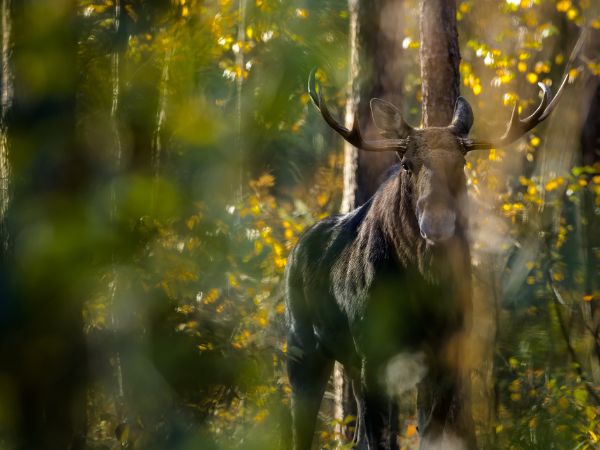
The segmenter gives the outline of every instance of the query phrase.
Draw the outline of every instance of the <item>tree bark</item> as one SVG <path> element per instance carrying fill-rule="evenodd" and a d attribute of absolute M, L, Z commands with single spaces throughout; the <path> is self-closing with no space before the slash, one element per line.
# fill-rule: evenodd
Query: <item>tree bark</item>
<path fill-rule="evenodd" d="M 12 89 L 11 46 L 11 0 L 2 0 L 2 79 L 0 113 L 0 256 L 8 251 L 9 237 L 4 218 L 10 201 L 10 173 L 9 152 L 7 134 L 7 116 L 12 103 Z"/>
<path fill-rule="evenodd" d="M 398 25 L 398 20 L 401 16 L 402 2 L 391 0 L 349 0 L 350 20 L 350 80 L 345 122 L 347 126 L 352 126 L 354 115 L 358 113 L 360 129 L 367 136 L 376 132 L 371 120 L 370 100 L 375 97 L 383 98 L 399 106 L 402 99 L 402 88 L 403 80 L 401 72 L 402 52 L 402 29 Z M 346 213 L 366 202 L 377 190 L 390 166 L 397 161 L 397 157 L 393 152 L 371 153 L 359 150 L 346 142 L 344 150 L 345 159 L 344 170 L 344 192 L 341 210 Z"/>
<path fill-rule="evenodd" d="M 459 69 L 460 57 L 456 19 L 456 2 L 452 0 L 420 0 L 420 24 L 421 44 L 420 49 L 423 107 L 423 127 L 447 126 L 452 118 L 454 105 L 460 91 L 460 78 Z"/>
<path fill-rule="evenodd" d="M 600 222 L 594 211 L 595 206 L 593 193 L 589 189 L 582 192 L 581 211 L 581 217 L 586 219 L 580 221 L 582 240 L 582 256 L 584 271 L 584 295 L 591 295 L 598 290 L 599 286 L 597 274 L 599 269 L 598 258 L 593 250 L 600 246 L 600 239 L 597 232 Z M 588 83 L 590 87 L 585 91 L 590 93 L 591 101 L 584 120 L 580 138 L 581 144 L 581 164 L 591 166 L 600 161 L 600 83 L 596 77 L 589 77 Z M 594 298 L 590 303 L 582 302 L 584 319 L 587 323 L 590 334 L 591 343 L 590 348 L 590 364 L 594 381 L 598 383 L 600 379 L 600 299 Z M 600 49 L 600 32 L 590 29 L 589 45 L 585 53 L 590 54 L 597 54 Z"/>
<path fill-rule="evenodd" d="M 420 48 L 422 91 L 422 121 L 424 127 L 444 127 L 451 124 L 455 103 L 460 93 L 460 74 L 459 70 L 460 56 L 456 18 L 456 0 L 420 0 L 420 30 L 421 44 Z M 456 410 L 455 414 L 459 414 L 458 422 L 466 448 L 475 448 L 475 434 L 470 403 L 471 393 L 471 355 L 460 355 L 460 360 L 454 361 L 456 371 L 459 375 L 457 397 L 452 399 L 452 408 Z M 433 397 L 432 402 L 424 402 L 428 405 L 435 405 L 438 401 L 437 384 L 447 382 L 443 378 L 430 380 L 426 378 L 418 386 L 418 404 L 422 398 Z M 457 336 L 462 351 L 468 347 L 468 328 L 462 336 Z M 467 273 L 468 286 L 464 286 L 464 295 L 472 297 L 471 274 Z M 472 311 L 464 311 L 466 325 L 470 326 Z M 432 412 L 420 410 L 419 416 L 428 417 Z M 471 305 L 471 298 L 464 299 L 464 305 Z"/>
<path fill-rule="evenodd" d="M 81 196 L 88 188 L 90 167 L 78 144 L 76 131 L 76 87 L 79 76 L 77 65 L 78 18 L 76 1 L 36 0 L 12 1 L 14 90 L 13 105 L 7 122 L 12 171 L 14 175 L 11 203 L 5 215 L 14 243 L 14 249 L 0 268 L 6 279 L 1 303 L 7 306 L 9 321 L 3 331 L 2 354 L 10 358 L 9 381 L 14 388 L 14 404 L 10 410 L 14 414 L 15 432 L 13 449 L 83 449 L 85 444 L 87 357 L 82 325 L 82 282 L 89 274 L 83 264 L 91 235 L 82 210 Z"/>

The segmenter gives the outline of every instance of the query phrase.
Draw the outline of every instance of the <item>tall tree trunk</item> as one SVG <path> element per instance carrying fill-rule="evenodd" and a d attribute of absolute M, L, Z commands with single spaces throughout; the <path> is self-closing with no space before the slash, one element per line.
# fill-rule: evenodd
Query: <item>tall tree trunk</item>
<path fill-rule="evenodd" d="M 0 256 L 8 250 L 9 238 L 4 218 L 7 210 L 10 199 L 10 175 L 9 152 L 7 134 L 7 115 L 11 106 L 12 100 L 12 74 L 10 57 L 11 49 L 11 0 L 2 0 L 2 76 L 0 114 Z"/>
<path fill-rule="evenodd" d="M 246 25 L 246 18 L 247 0 L 238 0 L 238 20 L 237 39 L 238 49 L 235 60 L 237 70 L 236 87 L 236 123 L 237 127 L 236 134 L 237 162 L 238 166 L 237 168 L 238 174 L 237 185 L 234 189 L 236 200 L 241 201 L 244 191 L 245 181 L 245 176 L 244 169 L 246 161 L 245 140 L 243 134 L 244 123 L 243 96 L 245 65 L 245 57 Z"/>
<path fill-rule="evenodd" d="M 594 213 L 595 204 L 593 193 L 589 190 L 583 190 L 580 215 L 585 220 L 581 220 L 582 250 L 584 273 L 584 295 L 591 295 L 598 290 L 600 284 L 597 275 L 600 269 L 600 259 L 595 255 L 595 251 L 600 245 L 600 239 L 598 235 L 598 227 L 600 223 L 598 215 Z M 584 120 L 581 135 L 581 162 L 585 165 L 594 165 L 600 161 L 600 83 L 596 77 L 589 77 L 588 83 L 590 87 L 585 91 L 590 93 L 591 101 Z M 593 378 L 596 383 L 600 382 L 600 299 L 594 297 L 591 302 L 582 305 L 584 316 L 591 334 L 590 352 L 590 362 Z M 590 29 L 589 47 L 585 53 L 593 55 L 600 51 L 600 32 Z"/>
<path fill-rule="evenodd" d="M 420 0 L 420 22 L 421 44 L 420 51 L 423 106 L 423 126 L 427 127 L 448 125 L 452 117 L 454 105 L 460 91 L 460 78 L 459 69 L 460 57 L 456 19 L 456 0 Z"/>
<path fill-rule="evenodd" d="M 113 173 L 116 174 L 121 170 L 123 153 L 119 119 L 121 87 L 121 59 L 123 46 L 120 42 L 123 9 L 120 0 L 116 0 L 114 4 L 114 26 L 113 30 L 115 37 L 112 53 L 110 55 L 111 105 L 110 114 L 110 123 L 112 131 L 112 165 Z M 117 330 L 119 330 L 119 318 L 115 304 L 117 300 L 120 285 L 119 274 L 116 265 L 115 255 L 112 254 L 112 279 L 109 288 L 109 312 L 110 324 L 115 341 L 118 341 Z M 117 413 L 121 421 L 126 419 L 124 389 L 123 371 L 121 357 L 121 353 L 117 347 L 114 353 L 114 379 L 116 383 L 115 403 L 117 407 Z M 118 213 L 117 208 L 117 194 L 114 185 L 111 188 L 111 207 L 110 214 L 112 223 L 116 222 Z"/>
<path fill-rule="evenodd" d="M 83 193 L 88 189 L 90 168 L 77 142 L 76 127 L 77 44 L 78 30 L 77 3 L 73 0 L 19 0 L 12 3 L 14 51 L 14 91 L 13 106 L 8 122 L 11 169 L 14 174 L 11 203 L 6 214 L 8 225 L 15 242 L 13 250 L 0 269 L 8 279 L 7 296 L 2 300 L 10 305 L 11 322 L 3 354 L 12 358 L 10 376 L 17 404 L 10 410 L 15 414 L 16 432 L 14 449 L 83 449 L 85 441 L 87 358 L 82 326 L 83 281 L 90 275 L 85 264 L 92 236 L 81 199 Z"/>
<path fill-rule="evenodd" d="M 383 98 L 397 105 L 401 103 L 403 78 L 401 73 L 402 49 L 402 28 L 397 26 L 401 14 L 402 2 L 391 0 L 349 0 L 350 20 L 350 79 L 345 121 L 351 127 L 355 114 L 358 114 L 361 131 L 366 135 L 376 132 L 371 119 L 370 100 L 375 97 Z M 344 150 L 345 159 L 344 178 L 344 192 L 341 212 L 347 212 L 366 202 L 375 192 L 383 180 L 384 175 L 391 165 L 398 161 L 394 153 L 380 153 L 376 154 L 362 151 L 346 143 Z"/>
<path fill-rule="evenodd" d="M 349 84 L 345 118 L 346 126 L 351 126 L 355 115 L 358 114 L 360 129 L 367 136 L 376 132 L 371 120 L 370 100 L 375 97 L 383 98 L 397 105 L 401 103 L 403 79 L 400 66 L 402 59 L 402 28 L 397 26 L 401 15 L 402 2 L 392 0 L 349 0 L 350 22 L 350 33 Z M 390 166 L 398 160 L 394 153 L 375 153 L 364 152 L 345 142 L 344 151 L 344 187 L 341 212 L 346 213 L 366 202 L 377 190 Z M 334 413 L 337 420 L 341 421 L 347 417 L 356 415 L 356 405 L 350 382 L 340 365 L 336 363 L 334 374 L 335 408 Z M 340 427 L 341 432 L 350 438 L 347 427 Z"/>
<path fill-rule="evenodd" d="M 455 103 L 460 93 L 460 74 L 459 70 L 460 56 L 456 18 L 456 0 L 420 0 L 420 30 L 421 44 L 420 48 L 422 91 L 423 102 L 422 111 L 423 127 L 443 127 L 449 125 L 452 119 Z M 475 448 L 475 435 L 470 404 L 471 390 L 470 380 L 472 360 L 466 355 L 460 355 L 460 360 L 454 360 L 456 373 L 460 374 L 460 380 L 447 380 L 452 383 L 458 381 L 458 395 L 453 400 L 452 408 L 458 408 L 453 414 L 460 414 L 458 420 L 462 434 L 460 438 L 465 440 L 464 445 L 468 448 Z M 418 404 L 435 405 L 438 386 L 432 386 L 431 381 L 426 380 L 419 385 Z M 464 295 L 472 296 L 470 274 L 466 276 L 468 285 L 463 287 Z M 455 339 L 460 342 L 460 350 L 464 350 L 467 343 L 467 335 L 458 335 Z M 472 311 L 464 310 L 465 318 L 467 322 L 472 320 Z M 430 411 L 421 410 L 418 415 L 424 419 L 430 415 Z M 432 402 L 421 402 L 421 398 L 432 398 Z M 465 305 L 471 304 L 471 298 L 463 299 Z M 433 383 L 440 383 L 438 379 Z"/>

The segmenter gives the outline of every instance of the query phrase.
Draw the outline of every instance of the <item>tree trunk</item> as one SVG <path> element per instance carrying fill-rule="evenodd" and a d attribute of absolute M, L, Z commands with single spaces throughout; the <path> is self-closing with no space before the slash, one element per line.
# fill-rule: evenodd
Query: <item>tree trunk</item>
<path fill-rule="evenodd" d="M 423 127 L 447 126 L 450 122 L 452 117 L 455 102 L 460 93 L 460 78 L 459 69 L 460 57 L 456 19 L 456 2 L 444 0 L 420 0 L 420 22 L 421 44 L 420 51 L 423 106 Z"/>
<path fill-rule="evenodd" d="M 370 100 L 375 97 L 383 98 L 397 105 L 401 103 L 403 79 L 401 75 L 402 47 L 402 30 L 398 23 L 401 13 L 402 3 L 394 0 L 349 0 L 350 22 L 350 40 L 349 87 L 345 118 L 346 126 L 351 126 L 354 119 L 354 115 L 358 113 L 360 129 L 367 136 L 376 132 L 371 120 Z M 341 212 L 346 213 L 363 204 L 374 194 L 383 180 L 387 171 L 397 160 L 396 153 L 371 153 L 360 150 L 345 142 L 344 153 L 344 187 Z M 336 363 L 334 372 L 335 416 L 341 423 L 347 416 L 356 416 L 356 405 L 349 378 L 345 374 L 340 364 Z M 351 438 L 348 426 L 338 428 L 346 438 Z"/>
<path fill-rule="evenodd" d="M 7 210 L 10 199 L 10 175 L 9 152 L 7 136 L 7 115 L 11 106 L 12 100 L 12 74 L 10 57 L 11 49 L 11 16 L 10 11 L 11 7 L 10 0 L 2 0 L 2 78 L 0 112 L 0 255 L 4 254 L 8 249 L 9 238 L 4 218 Z"/>
<path fill-rule="evenodd" d="M 402 57 L 402 29 L 398 25 L 398 20 L 401 16 L 402 2 L 391 0 L 349 0 L 350 20 L 350 78 L 348 98 L 346 109 L 346 125 L 351 127 L 355 113 L 358 114 L 360 128 L 364 135 L 368 136 L 376 131 L 372 123 L 370 105 L 370 100 L 375 97 L 383 98 L 397 105 L 401 103 L 403 79 L 400 68 Z M 383 180 L 384 175 L 391 165 L 398 161 L 394 152 L 372 153 L 359 150 L 345 143 L 344 193 L 341 211 L 346 213 L 366 202 L 375 192 Z"/>
<path fill-rule="evenodd" d="M 238 0 L 238 19 L 237 36 L 238 50 L 235 57 L 235 62 L 237 71 L 236 86 L 236 136 L 235 140 L 237 155 L 236 154 L 237 162 L 237 186 L 233 187 L 234 196 L 237 203 L 241 201 L 244 195 L 246 180 L 244 168 L 246 164 L 246 151 L 244 133 L 244 115 L 243 92 L 244 84 L 245 62 L 246 22 L 247 0 Z"/>
<path fill-rule="evenodd" d="M 118 41 L 121 34 L 121 26 L 123 10 L 120 0 L 116 0 L 114 6 L 114 26 L 113 30 L 116 37 L 110 57 L 111 102 L 110 119 L 113 140 L 112 168 L 113 174 L 118 174 L 122 167 L 122 143 L 120 129 L 119 118 L 121 87 L 121 70 L 122 44 Z M 112 258 L 112 279 L 109 288 L 109 310 L 110 324 L 115 342 L 118 342 L 119 318 L 115 304 L 117 300 L 121 281 L 116 266 L 116 259 L 113 253 Z M 118 416 L 121 421 L 126 420 L 124 384 L 121 353 L 117 347 L 114 353 L 114 379 L 116 383 L 115 390 L 115 402 Z M 111 188 L 111 221 L 116 222 L 118 213 L 117 208 L 117 195 L 113 184 Z"/>
<path fill-rule="evenodd" d="M 420 24 L 421 44 L 420 48 L 422 93 L 423 102 L 422 109 L 422 121 L 424 127 L 444 127 L 451 124 L 455 103 L 460 93 L 460 74 L 459 70 L 460 56 L 456 18 L 456 0 L 420 0 Z M 475 448 L 475 434 L 470 404 L 471 392 L 470 376 L 472 362 L 468 356 L 460 354 L 460 360 L 454 361 L 455 369 L 460 376 L 457 397 L 453 399 L 452 409 L 457 408 L 458 422 L 466 448 Z M 418 404 L 421 398 L 434 398 L 430 401 L 423 404 L 434 405 L 438 402 L 436 398 L 438 386 L 431 384 L 441 382 L 435 378 L 433 381 L 425 379 L 418 387 Z M 467 347 L 468 337 L 466 332 L 456 336 L 461 352 Z M 464 287 L 464 295 L 472 296 L 470 274 L 466 274 L 468 278 L 468 285 Z M 468 324 L 472 319 L 472 311 L 464 310 L 465 320 Z M 418 411 L 420 417 L 429 417 L 431 411 Z M 470 298 L 463 301 L 465 305 L 472 303 Z"/>
<path fill-rule="evenodd" d="M 582 240 L 582 252 L 584 271 L 584 295 L 591 295 L 598 290 L 599 286 L 597 274 L 600 269 L 595 251 L 600 245 L 600 239 L 597 231 L 600 224 L 598 217 L 594 212 L 595 206 L 593 193 L 589 190 L 583 190 L 580 216 L 586 219 L 580 221 Z M 584 120 L 581 135 L 581 164 L 592 166 L 600 161 L 600 83 L 596 77 L 589 77 L 588 83 L 590 87 L 584 92 L 592 94 L 582 98 L 592 98 Z M 584 317 L 590 331 L 590 362 L 593 378 L 596 383 L 600 382 L 600 301 L 597 297 L 590 302 L 580 302 L 583 309 Z M 600 32 L 592 29 L 586 54 L 597 54 L 600 49 Z"/>
<path fill-rule="evenodd" d="M 16 430 L 13 449 L 83 449 L 85 441 L 87 358 L 82 326 L 82 283 L 90 275 L 85 264 L 92 238 L 81 198 L 89 188 L 90 167 L 77 142 L 76 125 L 77 46 L 78 30 L 77 5 L 75 1 L 37 0 L 12 1 L 14 52 L 14 98 L 8 125 L 12 172 L 15 180 L 12 185 L 12 198 L 5 217 L 15 244 L 13 250 L 0 269 L 7 279 L 2 303 L 9 306 L 9 328 L 4 328 L 2 354 L 11 359 L 8 381 L 13 388 L 15 404 L 11 405 Z M 42 28 L 39 21 L 42 16 L 44 21 Z"/>

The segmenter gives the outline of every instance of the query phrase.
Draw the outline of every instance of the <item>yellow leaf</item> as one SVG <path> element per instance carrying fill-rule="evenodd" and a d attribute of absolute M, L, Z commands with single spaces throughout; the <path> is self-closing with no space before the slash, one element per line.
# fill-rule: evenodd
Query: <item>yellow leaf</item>
<path fill-rule="evenodd" d="M 593 295 L 587 294 L 582 297 L 582 300 L 585 302 L 591 302 L 593 299 Z"/>
<path fill-rule="evenodd" d="M 555 281 L 559 282 L 564 280 L 564 274 L 563 274 L 560 272 L 554 272 L 552 275 L 552 277 Z"/>
<path fill-rule="evenodd" d="M 303 19 L 308 17 L 309 13 L 308 10 L 301 8 L 297 8 L 295 12 L 296 12 L 296 16 Z"/>
<path fill-rule="evenodd" d="M 559 406 L 563 409 L 564 409 L 568 408 L 569 404 L 569 402 L 567 398 L 565 397 L 561 397 L 558 402 Z"/>
<path fill-rule="evenodd" d="M 530 429 L 532 429 L 536 427 L 537 423 L 537 417 L 532 417 L 534 418 L 530 419 L 529 424 L 528 424 Z"/>
<path fill-rule="evenodd" d="M 417 433 L 417 430 L 416 425 L 412 424 L 409 424 L 407 427 L 405 435 L 409 438 L 413 436 Z"/>
<path fill-rule="evenodd" d="M 526 77 L 527 81 L 532 84 L 536 83 L 538 80 L 538 75 L 535 73 L 531 72 L 526 75 Z"/>
<path fill-rule="evenodd" d="M 262 187 L 270 187 L 274 186 L 275 180 L 274 176 L 270 174 L 263 174 L 257 181 L 257 186 Z"/>
<path fill-rule="evenodd" d="M 569 71 L 569 82 L 573 82 L 576 78 L 578 74 L 578 72 L 577 68 L 574 68 Z"/>
<path fill-rule="evenodd" d="M 120 423 L 116 428 L 115 431 L 115 436 L 118 441 L 123 445 L 127 444 L 129 437 L 130 428 L 128 424 L 124 423 Z"/>
<path fill-rule="evenodd" d="M 328 202 L 329 198 L 328 194 L 324 192 L 319 194 L 318 193 L 317 200 L 318 205 L 322 207 Z"/>
<path fill-rule="evenodd" d="M 521 61 L 517 64 L 517 68 L 519 72 L 525 72 L 527 69 L 527 64 L 525 62 Z"/>
<path fill-rule="evenodd" d="M 506 106 L 515 103 L 517 99 L 517 95 L 513 92 L 508 92 L 504 94 L 503 99 L 503 104 Z"/>
<path fill-rule="evenodd" d="M 231 287 L 235 287 L 234 288 L 239 286 L 239 284 L 237 280 L 233 274 L 228 274 L 228 280 Z"/>
<path fill-rule="evenodd" d="M 574 20 L 579 16 L 579 12 L 576 8 L 572 8 L 567 11 L 567 18 L 570 20 Z"/>
<path fill-rule="evenodd" d="M 459 11 L 464 14 L 469 12 L 471 8 L 471 5 L 467 2 L 461 2 L 461 4 L 459 6 Z"/>
<path fill-rule="evenodd" d="M 308 93 L 303 93 L 300 97 L 300 102 L 304 105 L 308 104 L 310 100 L 310 97 Z"/>
<path fill-rule="evenodd" d="M 479 84 L 477 84 L 472 87 L 474 95 L 478 96 L 482 91 L 482 86 Z"/>
<path fill-rule="evenodd" d="M 556 7 L 557 11 L 562 12 L 566 12 L 570 8 L 572 4 L 571 0 L 562 0 L 557 2 Z"/>

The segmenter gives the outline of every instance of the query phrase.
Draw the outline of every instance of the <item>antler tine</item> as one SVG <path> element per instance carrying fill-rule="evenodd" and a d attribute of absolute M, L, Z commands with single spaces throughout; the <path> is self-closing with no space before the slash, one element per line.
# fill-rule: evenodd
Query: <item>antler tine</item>
<path fill-rule="evenodd" d="M 542 101 L 533 113 L 525 119 L 520 119 L 518 111 L 518 106 L 516 103 L 514 106 L 510 121 L 506 131 L 502 137 L 498 140 L 497 145 L 500 146 L 508 145 L 515 141 L 521 137 L 536 126 L 541 122 L 541 117 L 545 114 L 550 98 L 550 92 L 548 87 L 542 83 L 537 83 L 543 93 Z"/>
<path fill-rule="evenodd" d="M 502 137 L 496 141 L 490 142 L 477 141 L 467 138 L 462 140 L 465 151 L 484 149 L 488 149 L 509 144 L 515 141 L 548 117 L 557 105 L 561 97 L 570 78 L 569 72 L 583 47 L 588 32 L 587 28 L 583 28 L 579 37 L 572 51 L 566 66 L 566 73 L 557 91 L 556 95 L 552 98 L 548 87 L 542 83 L 538 83 L 543 92 L 542 102 L 534 112 L 527 118 L 521 120 L 518 114 L 517 104 L 514 108 L 506 131 Z"/>
<path fill-rule="evenodd" d="M 397 151 L 405 149 L 408 142 L 404 139 L 365 140 L 361 136 L 359 125 L 358 116 L 355 113 L 352 129 L 348 129 L 335 119 L 331 114 L 322 97 L 320 88 L 315 79 L 316 67 L 310 73 L 308 83 L 308 91 L 313 103 L 320 112 L 326 123 L 349 143 L 356 147 L 366 151 L 378 152 L 387 151 Z"/>
<path fill-rule="evenodd" d="M 491 142 L 477 141 L 470 139 L 464 139 L 463 141 L 466 151 L 489 149 L 509 145 L 517 140 L 535 127 L 548 116 L 557 103 L 557 98 L 562 92 L 565 82 L 564 80 L 556 97 L 551 102 L 551 94 L 549 89 L 544 83 L 538 83 L 543 93 L 542 101 L 533 113 L 524 119 L 521 119 L 518 110 L 518 104 L 514 105 L 506 131 L 500 138 Z"/>
<path fill-rule="evenodd" d="M 554 96 L 549 103 L 546 109 L 539 119 L 541 121 L 545 120 L 555 107 L 558 103 L 564 91 L 565 87 L 568 83 L 570 77 L 568 73 L 563 79 L 560 86 L 558 90 Z"/>

